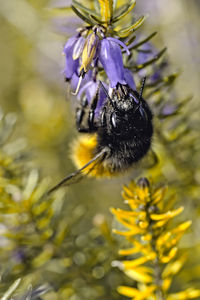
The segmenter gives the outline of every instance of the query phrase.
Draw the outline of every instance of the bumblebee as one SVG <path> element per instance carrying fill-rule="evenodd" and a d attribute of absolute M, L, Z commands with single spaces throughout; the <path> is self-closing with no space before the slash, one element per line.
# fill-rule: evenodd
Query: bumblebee
<path fill-rule="evenodd" d="M 153 126 L 152 122 L 153 116 L 150 108 L 142 96 L 145 80 L 144 78 L 140 93 L 132 89 L 127 85 L 118 84 L 110 97 L 102 82 L 100 85 L 106 95 L 106 100 L 102 106 L 97 117 L 95 114 L 99 99 L 98 91 L 89 105 L 86 98 L 82 100 L 80 106 L 76 111 L 76 123 L 78 131 L 83 133 L 73 146 L 73 159 L 79 169 L 66 177 L 49 191 L 50 193 L 63 185 L 68 185 L 81 178 L 85 175 L 98 177 L 107 176 L 113 176 L 125 171 L 145 156 L 150 148 L 153 134 Z"/>

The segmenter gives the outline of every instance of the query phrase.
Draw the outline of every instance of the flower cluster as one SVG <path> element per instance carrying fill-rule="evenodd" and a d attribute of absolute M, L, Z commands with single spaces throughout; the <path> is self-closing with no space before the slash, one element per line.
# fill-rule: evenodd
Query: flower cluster
<path fill-rule="evenodd" d="M 87 23 L 83 28 L 78 29 L 78 33 L 67 41 L 64 47 L 64 53 L 66 62 L 64 72 L 67 83 L 69 81 L 74 95 L 77 95 L 80 101 L 85 95 L 89 104 L 98 92 L 98 105 L 96 109 L 97 114 L 105 100 L 108 92 L 112 94 L 113 89 L 118 89 L 118 85 L 127 85 L 136 91 L 136 86 L 133 74 L 135 66 L 139 66 L 139 70 L 145 66 L 157 60 L 164 53 L 165 49 L 158 53 L 155 48 L 149 49 L 149 44 L 147 44 L 148 49 L 141 49 L 141 51 L 133 60 L 133 52 L 140 46 L 152 38 L 155 34 L 150 35 L 149 37 L 139 43 L 134 43 L 135 37 L 134 32 L 143 24 L 145 17 L 141 17 L 133 23 L 123 29 L 120 24 L 136 4 L 135 0 L 129 1 L 131 2 L 115 10 L 115 5 L 113 1 L 99 0 L 99 9 L 95 11 L 90 10 L 77 2 L 73 1 L 72 9 L 83 21 Z M 160 77 L 156 69 L 152 78 L 155 81 Z M 100 79 L 103 84 L 105 88 L 100 85 Z"/>
<path fill-rule="evenodd" d="M 164 299 L 168 300 L 183 299 L 191 299 L 200 297 L 200 290 L 191 288 L 185 290 L 180 292 L 169 293 L 173 278 L 181 269 L 186 259 L 186 255 L 179 253 L 178 243 L 186 231 L 190 226 L 192 222 L 188 221 L 172 226 L 172 219 L 178 215 L 183 211 L 183 206 L 176 209 L 171 209 L 174 198 L 169 199 L 165 206 L 163 199 L 167 188 L 156 188 L 152 187 L 146 178 L 141 178 L 137 183 L 133 182 L 127 187 L 125 185 L 123 195 L 125 202 L 131 209 L 127 211 L 120 209 L 111 209 L 117 220 L 128 230 L 114 230 L 115 233 L 124 237 L 132 246 L 131 248 L 120 250 L 119 255 L 128 256 L 130 260 L 125 260 L 121 262 L 116 261 L 112 264 L 119 267 L 125 272 L 125 274 L 138 283 L 136 287 L 120 286 L 118 290 L 120 294 L 124 295 L 133 299 Z"/>

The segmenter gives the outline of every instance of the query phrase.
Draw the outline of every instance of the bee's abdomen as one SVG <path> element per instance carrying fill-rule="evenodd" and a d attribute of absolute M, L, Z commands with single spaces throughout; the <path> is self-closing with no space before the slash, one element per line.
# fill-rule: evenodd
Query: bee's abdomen
<path fill-rule="evenodd" d="M 150 148 L 151 144 L 151 138 L 147 138 L 147 139 L 141 141 L 137 140 L 130 142 L 124 142 L 120 143 L 119 141 L 115 143 L 109 144 L 109 148 L 110 150 L 104 160 L 104 165 L 106 169 L 107 167 L 112 174 L 127 170 L 129 168 L 135 163 L 136 163 L 144 157 L 147 153 Z"/>

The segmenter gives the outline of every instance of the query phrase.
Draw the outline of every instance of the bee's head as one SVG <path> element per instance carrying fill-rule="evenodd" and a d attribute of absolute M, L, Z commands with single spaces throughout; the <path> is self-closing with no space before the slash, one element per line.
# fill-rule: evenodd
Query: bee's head
<path fill-rule="evenodd" d="M 113 93 L 112 98 L 110 98 L 109 113 L 109 120 L 106 120 L 110 123 L 109 127 L 112 133 L 125 136 L 125 138 L 131 134 L 140 134 L 145 131 L 148 131 L 149 125 L 151 129 L 152 127 L 151 122 L 152 118 L 152 114 L 149 107 L 146 102 L 138 92 L 133 90 L 127 85 L 121 85 L 121 83 Z"/>

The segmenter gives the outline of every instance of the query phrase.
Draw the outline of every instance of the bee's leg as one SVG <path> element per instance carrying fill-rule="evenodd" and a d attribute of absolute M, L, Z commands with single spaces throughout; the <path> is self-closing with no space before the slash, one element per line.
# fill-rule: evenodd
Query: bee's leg
<path fill-rule="evenodd" d="M 87 110 L 88 102 L 86 96 L 84 96 L 81 100 L 80 105 L 81 106 L 76 109 L 76 126 L 78 131 L 81 132 L 87 132 L 85 133 L 89 132 L 89 130 L 86 126 L 85 127 L 83 123 L 84 115 L 85 115 L 87 111 L 85 110 Z"/>
<path fill-rule="evenodd" d="M 91 103 L 88 115 L 88 126 L 90 131 L 96 131 L 96 127 L 94 123 L 95 113 L 95 112 L 97 105 L 99 97 L 99 92 L 97 92 Z"/>
<path fill-rule="evenodd" d="M 97 92 L 90 105 L 90 107 L 88 107 L 88 102 L 86 97 L 84 97 L 81 99 L 80 108 L 79 106 L 76 110 L 76 125 L 79 132 L 89 133 L 94 132 L 98 129 L 96 127 L 94 124 L 95 111 L 98 101 L 98 92 Z"/>
<path fill-rule="evenodd" d="M 78 107 L 76 110 L 76 126 L 78 131 L 81 132 L 87 132 L 85 133 L 89 132 L 89 129 L 84 127 L 83 124 L 83 118 L 85 114 L 85 109 L 82 107 Z"/>
<path fill-rule="evenodd" d="M 88 133 L 95 132 L 97 129 L 95 122 L 95 112 L 99 98 L 99 88 L 98 90 L 91 102 L 90 107 L 88 107 L 88 102 L 85 96 L 81 101 L 81 105 L 76 111 L 76 122 L 77 128 L 79 132 L 83 132 Z"/>

